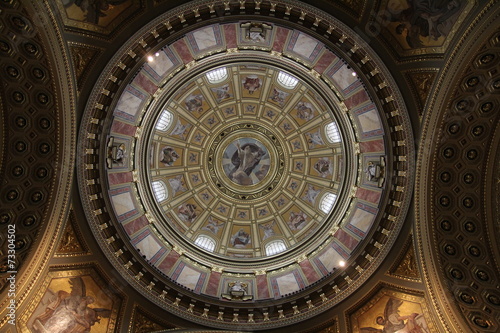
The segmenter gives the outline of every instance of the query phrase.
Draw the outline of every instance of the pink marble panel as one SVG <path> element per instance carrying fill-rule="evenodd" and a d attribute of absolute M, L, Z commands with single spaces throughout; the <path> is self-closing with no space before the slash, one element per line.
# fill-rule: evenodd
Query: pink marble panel
<path fill-rule="evenodd" d="M 117 133 L 126 135 L 131 136 L 135 136 L 136 131 L 136 127 L 129 124 L 124 123 L 117 120 L 114 120 L 112 124 L 111 131 L 113 133 Z"/>
<path fill-rule="evenodd" d="M 335 238 L 343 244 L 350 250 L 352 251 L 357 245 L 359 241 L 343 230 L 339 229 L 335 234 Z"/>
<path fill-rule="evenodd" d="M 338 60 L 338 57 L 330 51 L 326 51 L 320 58 L 316 64 L 314 68 L 318 73 L 322 74 L 328 66 L 330 66 L 333 62 Z"/>
<path fill-rule="evenodd" d="M 309 260 L 305 260 L 299 263 L 299 264 L 301 268 L 309 283 L 310 284 L 314 283 L 315 281 L 319 280 L 319 277 L 317 273 L 314 269 L 310 261 Z"/>
<path fill-rule="evenodd" d="M 176 252 L 172 250 L 169 253 L 162 261 L 158 266 L 157 266 L 159 270 L 166 274 L 170 271 L 170 270 L 176 263 L 180 257 L 180 255 Z"/>
<path fill-rule="evenodd" d="M 133 83 L 134 85 L 141 88 L 145 91 L 152 95 L 158 90 L 158 86 L 147 77 L 141 72 L 134 78 Z"/>
<path fill-rule="evenodd" d="M 108 176 L 108 180 L 110 185 L 114 185 L 118 184 L 129 183 L 133 181 L 132 173 L 130 172 L 123 172 L 121 173 L 109 173 Z"/>
<path fill-rule="evenodd" d="M 370 152 L 380 152 L 385 150 L 384 147 L 384 143 L 383 139 L 380 139 L 376 140 L 368 141 L 364 142 L 360 142 L 360 149 L 361 153 Z"/>
<path fill-rule="evenodd" d="M 233 24 L 227 24 L 229 25 L 224 25 L 224 34 L 227 48 L 235 48 L 237 47 L 237 43 L 236 26 Z"/>
<path fill-rule="evenodd" d="M 362 90 L 343 101 L 348 109 L 351 109 L 358 105 L 370 100 L 369 96 L 368 95 L 365 90 Z"/>
<path fill-rule="evenodd" d="M 183 39 L 181 39 L 174 43 L 173 46 L 176 51 L 182 60 L 185 64 L 190 62 L 194 59 L 186 43 Z"/>
<path fill-rule="evenodd" d="M 371 190 L 362 188 L 358 188 L 356 194 L 356 196 L 360 199 L 368 201 L 374 203 L 378 203 L 380 199 L 381 193 L 376 191 Z"/>
<path fill-rule="evenodd" d="M 219 287 L 219 283 L 221 278 L 222 273 L 216 272 L 211 272 L 206 288 L 205 293 L 209 295 L 216 296 L 217 296 Z"/>
<path fill-rule="evenodd" d="M 130 236 L 134 234 L 145 226 L 148 225 L 148 221 L 146 217 L 144 215 L 123 225 L 124 228 L 128 235 Z"/>
<path fill-rule="evenodd" d="M 257 275 L 256 278 L 257 283 L 257 287 L 258 299 L 265 299 L 270 298 L 269 288 L 268 283 L 266 276 L 267 275 Z"/>
<path fill-rule="evenodd" d="M 272 46 L 273 51 L 283 52 L 284 46 L 288 36 L 290 30 L 280 27 L 278 27 L 277 30 L 274 40 L 273 47 Z"/>

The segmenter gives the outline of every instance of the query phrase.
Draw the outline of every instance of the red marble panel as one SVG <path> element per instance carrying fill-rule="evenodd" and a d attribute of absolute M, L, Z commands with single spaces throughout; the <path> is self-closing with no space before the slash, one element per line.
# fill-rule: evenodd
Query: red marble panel
<path fill-rule="evenodd" d="M 309 260 L 305 260 L 299 263 L 299 264 L 301 268 L 309 283 L 310 284 L 314 283 L 315 281 L 319 280 L 319 276 L 313 267 Z"/>
<path fill-rule="evenodd" d="M 180 257 L 178 253 L 173 250 L 169 252 L 169 253 L 158 266 L 157 266 L 159 270 L 166 274 L 170 271 L 170 270 L 176 263 Z"/>
<path fill-rule="evenodd" d="M 273 45 L 272 50 L 280 52 L 282 52 L 284 48 L 284 46 L 288 36 L 289 30 L 278 26 Z"/>
<path fill-rule="evenodd" d="M 174 43 L 173 46 L 176 51 L 184 63 L 186 64 L 190 62 L 194 59 L 186 43 L 183 39 L 181 39 Z"/>
<path fill-rule="evenodd" d="M 133 84 L 141 88 L 145 91 L 152 95 L 158 90 L 158 86 L 142 73 L 139 73 L 135 78 L 133 81 Z"/>
<path fill-rule="evenodd" d="M 206 294 L 214 296 L 217 296 L 219 287 L 219 283 L 221 278 L 222 273 L 216 272 L 211 272 L 207 285 L 205 292 Z"/>
<path fill-rule="evenodd" d="M 337 60 L 338 58 L 336 55 L 329 51 L 326 51 L 321 57 L 316 64 L 314 68 L 318 73 L 322 74 L 328 66 L 330 66 L 333 62 Z"/>
<path fill-rule="evenodd" d="M 116 133 L 123 134 L 129 136 L 135 136 L 136 131 L 136 127 L 129 124 L 124 123 L 117 120 L 114 120 L 112 124 L 111 131 L 112 133 Z"/>
<path fill-rule="evenodd" d="M 122 172 L 120 173 L 109 173 L 108 176 L 108 180 L 110 185 L 114 185 L 118 184 L 129 183 L 133 181 L 132 173 L 130 172 Z"/>
<path fill-rule="evenodd" d="M 370 100 L 370 99 L 368 95 L 364 89 L 343 101 L 349 110 L 350 109 L 351 109 L 358 105 Z"/>
<path fill-rule="evenodd" d="M 371 190 L 362 188 L 358 188 L 356 194 L 356 196 L 360 199 L 368 201 L 376 204 L 380 201 L 381 193 L 376 191 Z"/>
<path fill-rule="evenodd" d="M 148 221 L 146 217 L 144 215 L 140 217 L 123 225 L 123 226 L 125 230 L 129 236 L 132 235 L 141 229 L 145 226 L 148 225 Z"/>
<path fill-rule="evenodd" d="M 361 153 L 370 152 L 379 152 L 384 151 L 384 143 L 383 139 L 377 139 L 379 140 L 375 140 L 364 142 L 360 142 L 360 149 Z"/>
<path fill-rule="evenodd" d="M 227 24 L 229 25 L 224 25 L 224 32 L 226 44 L 227 49 L 228 48 L 235 48 L 237 47 L 237 43 L 236 26 L 233 24 Z"/>
<path fill-rule="evenodd" d="M 265 299 L 270 298 L 269 288 L 267 280 L 266 275 L 257 275 L 256 277 L 257 285 L 257 289 L 258 299 Z"/>
<path fill-rule="evenodd" d="M 352 251 L 356 246 L 360 242 L 343 230 L 339 229 L 335 234 L 335 238 L 347 247 L 347 248 Z"/>

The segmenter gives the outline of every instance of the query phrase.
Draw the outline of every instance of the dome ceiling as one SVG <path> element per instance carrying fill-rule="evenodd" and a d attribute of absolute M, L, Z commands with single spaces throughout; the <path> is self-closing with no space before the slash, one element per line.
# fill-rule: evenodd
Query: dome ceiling
<path fill-rule="evenodd" d="M 150 160 L 148 174 L 161 215 L 154 219 L 161 222 L 154 224 L 162 234 L 169 234 L 172 229 L 195 244 L 205 238 L 206 244 L 199 245 L 214 255 L 236 261 L 263 257 L 294 248 L 313 235 L 320 229 L 331 228 L 329 214 L 338 195 L 342 180 L 344 156 L 336 121 L 324 100 L 301 80 L 277 67 L 255 61 L 249 62 L 233 63 L 211 70 L 189 80 L 160 107 L 161 112 L 149 141 L 145 144 L 148 148 L 142 150 L 142 139 L 139 150 L 149 154 L 149 159 L 136 153 L 138 159 Z"/>
<path fill-rule="evenodd" d="M 132 37 L 103 73 L 89 102 L 83 122 L 79 179 L 83 202 L 97 240 L 117 269 L 124 272 L 134 287 L 163 308 L 194 321 L 210 321 L 213 327 L 226 327 L 233 322 L 226 317 L 253 323 L 256 329 L 283 326 L 285 317 L 312 316 L 333 306 L 359 287 L 382 261 L 396 237 L 407 209 L 409 198 L 404 196 L 413 165 L 411 131 L 404 106 L 389 74 L 368 47 L 358 41 L 349 29 L 327 16 L 315 17 L 326 38 L 291 23 L 255 15 L 246 19 L 186 28 L 170 37 L 173 22 L 161 17 Z M 275 317 L 251 309 L 255 306 L 273 309 L 278 305 L 282 315 Z M 229 306 L 239 312 L 224 314 L 223 306 Z M 319 292 L 311 294 L 311 285 Z"/>

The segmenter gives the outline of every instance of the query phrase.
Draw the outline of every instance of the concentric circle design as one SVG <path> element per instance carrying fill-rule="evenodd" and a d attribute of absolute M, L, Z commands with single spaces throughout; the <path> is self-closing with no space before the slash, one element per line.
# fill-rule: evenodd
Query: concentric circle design
<path fill-rule="evenodd" d="M 330 104 L 310 85 L 300 79 L 303 73 L 286 71 L 280 67 L 257 59 L 243 60 L 223 65 L 213 64 L 212 68 L 194 76 L 185 78 L 185 83 L 175 89 L 179 92 L 148 108 L 150 117 L 146 116 L 144 130 L 153 134 L 150 138 L 138 139 L 136 156 L 141 156 L 141 151 L 150 151 L 151 160 L 147 170 L 139 170 L 140 177 L 155 184 L 157 192 L 163 185 L 167 195 L 158 197 L 153 186 L 150 195 L 156 198 L 156 205 L 146 204 L 156 216 L 151 222 L 162 235 L 173 234 L 178 240 L 175 244 L 186 251 L 194 244 L 201 258 L 210 262 L 212 257 L 225 258 L 235 263 L 262 259 L 277 254 L 268 249 L 271 243 L 280 242 L 280 255 L 305 244 L 311 246 L 329 234 L 315 235 L 319 230 L 332 228 L 338 220 L 329 218 L 333 205 L 323 211 L 319 209 L 322 197 L 329 193 L 335 197 L 343 197 L 345 163 L 354 158 L 345 155 L 340 131 L 335 141 L 327 131 L 328 125 L 340 123 L 334 115 L 338 113 L 337 106 Z M 210 72 L 225 73 L 225 79 L 211 80 Z M 285 74 L 295 85 L 283 85 L 279 79 Z M 200 239 L 206 239 L 210 244 L 207 248 L 199 247 Z"/>
<path fill-rule="evenodd" d="M 283 178 L 286 158 L 281 142 L 273 132 L 253 122 L 247 122 L 239 124 L 235 124 L 224 130 L 216 137 L 208 152 L 207 162 L 210 178 L 221 192 L 233 198 L 244 200 L 258 199 L 272 191 Z"/>
<path fill-rule="evenodd" d="M 331 17 L 303 4 L 278 0 L 271 15 L 251 9 L 243 22 L 232 16 L 231 8 L 202 6 L 198 10 L 216 15 L 196 24 L 177 22 L 193 9 L 185 6 L 171 12 L 172 18 L 159 18 L 132 37 L 105 70 L 91 97 L 82 125 L 88 140 L 82 140 L 81 154 L 89 157 L 80 166 L 80 188 L 89 219 L 97 240 L 110 260 L 134 287 L 159 306 L 204 325 L 233 330 L 239 324 L 221 310 L 230 308 L 239 322 L 248 323 L 248 330 L 262 330 L 291 324 L 318 314 L 333 306 L 361 286 L 378 267 L 395 241 L 409 205 L 413 172 L 413 139 L 404 103 L 388 71 L 370 48 L 356 39 L 353 32 Z M 284 21 L 286 8 L 304 13 L 301 17 L 316 23 L 313 34 L 295 15 Z M 384 89 L 372 90 L 370 82 L 384 82 Z M 266 308 L 266 314 L 253 310 Z M 227 15 L 217 17 L 219 9 Z M 310 293 L 312 287 L 322 293 Z M 277 309 L 286 309 L 281 317 Z"/>

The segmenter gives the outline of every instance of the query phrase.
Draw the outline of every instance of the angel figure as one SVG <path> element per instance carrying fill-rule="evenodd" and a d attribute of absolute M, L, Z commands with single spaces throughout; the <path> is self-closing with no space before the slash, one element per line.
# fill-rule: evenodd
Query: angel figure
<path fill-rule="evenodd" d="M 371 327 L 365 327 L 361 328 L 361 333 L 430 333 L 424 318 L 423 314 L 413 313 L 402 317 L 399 313 L 399 308 L 403 303 L 403 301 L 398 299 L 390 298 L 386 304 L 383 316 L 379 316 L 375 319 L 377 324 L 383 326 L 382 330 Z"/>
<path fill-rule="evenodd" d="M 271 223 L 263 224 L 259 225 L 259 229 L 260 228 L 263 230 L 264 234 L 264 236 L 262 240 L 266 240 L 266 239 L 275 235 L 275 232 L 273 228 L 275 224 L 275 223 L 274 219 Z"/>
<path fill-rule="evenodd" d="M 70 278 L 71 290 L 71 294 L 63 290 L 59 290 L 52 301 L 47 306 L 44 313 L 36 318 L 33 324 L 34 332 L 56 332 L 69 333 L 90 332 L 92 326 L 96 323 L 100 322 L 100 318 L 109 318 L 111 314 L 111 310 L 107 309 L 88 307 L 96 300 L 91 296 L 87 296 L 85 285 L 81 277 Z"/>
<path fill-rule="evenodd" d="M 211 215 L 208 219 L 208 224 L 201 229 L 204 230 L 209 231 L 217 235 L 220 228 L 221 228 L 224 226 L 225 222 L 220 222 L 212 217 Z"/>

